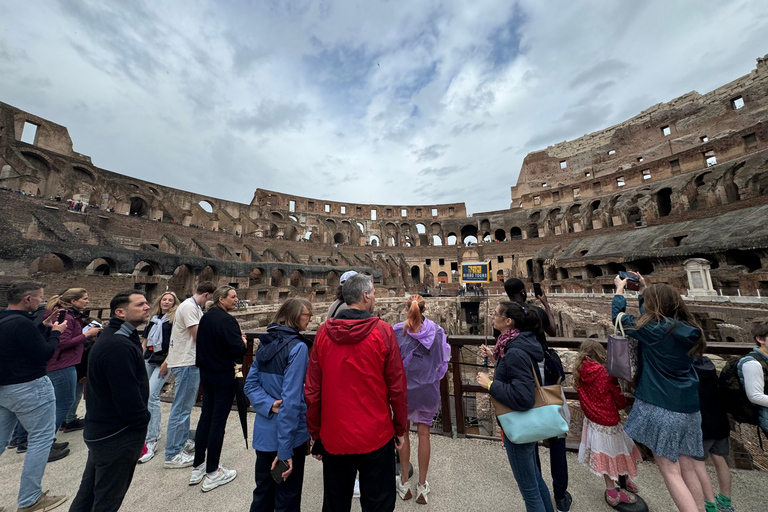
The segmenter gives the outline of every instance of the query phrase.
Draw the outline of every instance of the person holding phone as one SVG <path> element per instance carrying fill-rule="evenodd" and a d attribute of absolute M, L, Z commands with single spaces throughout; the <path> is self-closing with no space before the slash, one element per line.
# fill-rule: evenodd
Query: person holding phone
<path fill-rule="evenodd" d="M 47 369 L 49 378 L 53 384 L 56 397 L 56 425 L 57 429 L 63 425 L 70 409 L 75 401 L 77 390 L 78 375 L 76 366 L 80 363 L 83 357 L 86 342 L 94 340 L 101 333 L 102 328 L 90 328 L 84 334 L 83 329 L 90 321 L 85 311 L 89 303 L 88 291 L 83 288 L 70 288 L 61 294 L 51 297 L 46 305 L 46 318 L 52 314 L 53 310 L 64 310 L 67 329 L 61 334 L 59 345 L 48 363 Z"/>
<path fill-rule="evenodd" d="M 279 308 L 265 335 L 259 336 L 259 346 L 245 382 L 244 390 L 256 412 L 253 429 L 253 447 L 256 452 L 255 473 L 255 486 L 250 512 L 282 511 L 300 511 L 307 446 L 310 436 L 306 422 L 307 407 L 304 396 L 304 384 L 312 341 L 302 335 L 312 318 L 312 305 L 308 300 L 301 298 L 289 298 Z"/>

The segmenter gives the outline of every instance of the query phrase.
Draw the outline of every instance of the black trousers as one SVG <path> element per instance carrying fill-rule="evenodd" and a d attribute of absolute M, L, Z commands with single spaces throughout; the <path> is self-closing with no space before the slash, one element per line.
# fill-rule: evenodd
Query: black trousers
<path fill-rule="evenodd" d="M 358 472 L 361 492 L 360 503 L 363 512 L 393 512 L 396 502 L 395 477 L 395 459 L 394 438 L 378 449 L 364 454 L 342 455 L 324 454 L 323 459 L 324 498 L 323 505 L 323 512 L 350 512 L 355 479 Z"/>
<path fill-rule="evenodd" d="M 553 484 L 553 492 L 555 499 L 563 499 L 568 486 L 568 470 L 566 456 L 566 439 L 564 438 L 552 438 L 548 440 L 550 455 L 550 468 Z M 536 451 L 536 459 L 537 465 L 541 472 L 541 463 L 539 458 L 538 445 Z"/>
<path fill-rule="evenodd" d="M 300 511 L 307 447 L 306 443 L 294 448 L 292 459 L 293 469 L 288 478 L 279 485 L 271 478 L 271 466 L 278 452 L 270 452 L 256 451 L 255 476 L 256 487 L 253 492 L 253 501 L 250 508 L 250 512 L 285 512 Z"/>
<path fill-rule="evenodd" d="M 119 510 L 131 483 L 137 463 L 143 447 L 147 428 L 137 430 L 126 430 L 102 441 L 94 442 L 85 441 L 89 450 L 86 464 L 79 490 L 70 507 L 69 512 L 113 512 Z"/>
<path fill-rule="evenodd" d="M 206 473 L 216 472 L 219 466 L 225 431 L 226 423 L 233 404 L 235 393 L 235 383 L 233 374 L 229 379 L 222 379 L 218 375 L 212 376 L 206 372 L 201 371 L 202 403 L 201 415 L 196 429 L 194 466 L 196 467 L 206 461 Z"/>

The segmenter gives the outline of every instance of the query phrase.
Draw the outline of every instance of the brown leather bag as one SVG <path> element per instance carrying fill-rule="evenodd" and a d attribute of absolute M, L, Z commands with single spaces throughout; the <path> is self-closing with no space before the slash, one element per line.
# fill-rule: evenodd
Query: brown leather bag
<path fill-rule="evenodd" d="M 545 386 L 540 385 L 536 370 L 533 361 L 531 361 L 531 367 L 534 375 L 535 389 L 534 397 L 535 401 L 533 408 L 537 408 L 548 405 L 557 405 L 564 406 L 562 395 L 562 388 L 560 384 Z M 496 416 L 499 416 L 514 411 L 491 396 L 491 402 L 494 408 Z"/>

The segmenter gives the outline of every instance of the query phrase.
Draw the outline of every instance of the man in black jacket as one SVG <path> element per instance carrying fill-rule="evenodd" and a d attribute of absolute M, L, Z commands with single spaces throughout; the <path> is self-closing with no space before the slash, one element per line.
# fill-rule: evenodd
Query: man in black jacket
<path fill-rule="evenodd" d="M 137 461 L 140 457 L 150 418 L 148 407 L 149 386 L 137 327 L 148 320 L 150 307 L 143 293 L 135 290 L 128 290 L 119 293 L 112 299 L 110 305 L 112 317 L 91 350 L 88 366 L 88 385 L 86 399 L 87 407 L 83 437 L 89 449 L 89 454 L 79 490 L 69 512 L 102 512 L 118 510 L 131 483 Z"/>
<path fill-rule="evenodd" d="M 8 309 L 0 313 L 0 441 L 0 455 L 5 449 L 5 444 L 18 420 L 28 433 L 28 447 L 21 475 L 21 481 L 18 498 L 19 511 L 50 510 L 64 502 L 67 497 L 46 495 L 41 489 L 41 481 L 55 436 L 55 397 L 52 384 L 46 373 L 46 364 L 58 346 L 60 333 L 66 328 L 66 321 L 60 324 L 55 322 L 57 318 L 56 311 L 43 322 L 47 336 L 43 336 L 42 329 L 33 321 L 34 313 L 43 300 L 43 284 L 36 282 L 22 282 L 11 285 L 7 293 Z"/>

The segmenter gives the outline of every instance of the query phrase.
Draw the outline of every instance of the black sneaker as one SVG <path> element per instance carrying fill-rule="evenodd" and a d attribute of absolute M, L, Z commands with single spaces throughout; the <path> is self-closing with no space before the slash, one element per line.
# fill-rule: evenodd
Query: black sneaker
<path fill-rule="evenodd" d="M 26 453 L 28 448 L 28 444 L 27 441 L 26 441 L 19 444 L 18 445 L 16 449 L 16 452 L 20 454 L 22 453 Z"/>
<path fill-rule="evenodd" d="M 49 454 L 48 461 L 50 463 L 64 458 L 69 455 L 70 451 L 71 450 L 67 448 L 63 449 L 58 449 L 52 448 Z"/>
<path fill-rule="evenodd" d="M 8 444 L 7 443 L 6 449 L 11 450 L 18 448 L 19 445 L 23 443 L 20 441 L 11 440 Z"/>
<path fill-rule="evenodd" d="M 84 419 L 78 418 L 71 422 L 64 422 L 60 428 L 61 432 L 67 433 L 85 429 L 84 428 Z"/>
<path fill-rule="evenodd" d="M 572 497 L 568 491 L 565 491 L 565 496 L 560 499 L 555 499 L 556 506 L 557 512 L 569 512 L 571 507 L 572 501 Z"/>
<path fill-rule="evenodd" d="M 60 443 L 54 442 L 52 445 L 51 449 L 54 450 L 63 450 L 69 447 L 69 442 L 64 442 Z"/>

